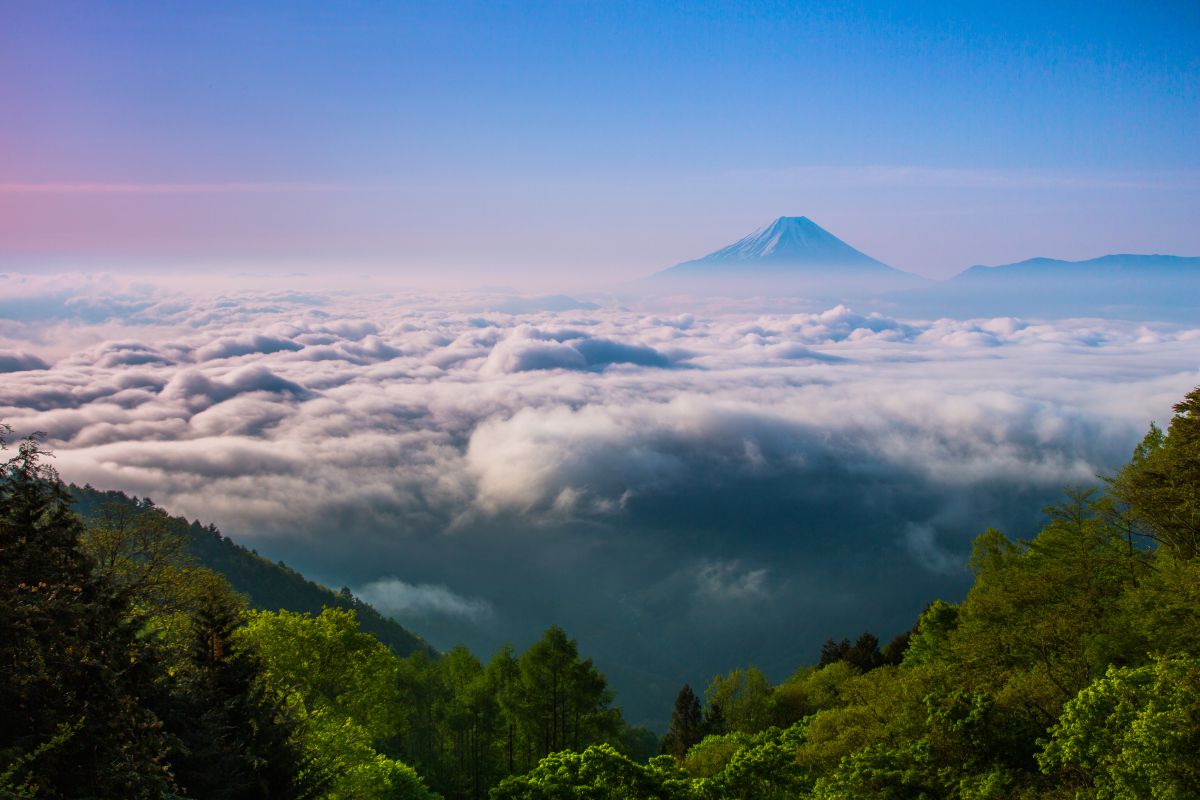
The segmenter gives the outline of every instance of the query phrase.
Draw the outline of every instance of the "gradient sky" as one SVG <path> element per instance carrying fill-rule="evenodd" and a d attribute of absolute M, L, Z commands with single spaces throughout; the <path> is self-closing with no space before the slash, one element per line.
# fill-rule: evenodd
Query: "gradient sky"
<path fill-rule="evenodd" d="M 1200 253 L 1200 5 L 1193 1 L 1153 3 L 669 3 L 83 2 L 0 0 L 0 268 L 30 272 L 54 268 L 179 272 L 234 269 L 383 270 L 418 281 L 437 277 L 568 286 L 631 278 L 716 249 L 781 214 L 807 215 L 870 255 L 904 269 L 942 278 L 974 263 L 1001 263 L 1039 255 L 1078 259 L 1113 252 Z"/>

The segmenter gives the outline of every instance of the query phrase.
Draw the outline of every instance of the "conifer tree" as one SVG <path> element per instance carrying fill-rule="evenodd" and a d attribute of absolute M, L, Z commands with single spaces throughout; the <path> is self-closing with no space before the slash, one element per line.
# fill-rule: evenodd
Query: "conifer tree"
<path fill-rule="evenodd" d="M 830 637 L 822 646 L 818 663 L 818 667 L 823 667 L 846 659 L 851 649 L 850 642 L 846 638 L 837 643 Z"/>
<path fill-rule="evenodd" d="M 174 740 L 170 758 L 178 785 L 191 797 L 219 800 L 252 800 L 262 798 L 293 800 L 315 797 L 327 782 L 294 739 L 296 723 L 277 698 L 264 687 L 259 660 L 233 634 L 240 624 L 240 608 L 227 592 L 212 592 L 192 620 L 192 639 L 188 662 L 175 683 L 161 713 Z"/>
<path fill-rule="evenodd" d="M 670 754 L 681 762 L 689 749 L 703 738 L 706 733 L 699 700 L 689 684 L 684 684 L 676 698 L 668 730 L 662 741 L 660 751 L 664 754 Z"/>
<path fill-rule="evenodd" d="M 705 708 L 704 713 L 703 733 L 705 736 L 712 735 L 722 735 L 728 733 L 729 727 L 721 702 L 709 702 Z"/>
<path fill-rule="evenodd" d="M 155 663 L 149 648 L 139 638 L 127 615 L 127 600 L 111 584 L 95 576 L 79 545 L 81 525 L 69 508 L 70 497 L 54 470 L 44 463 L 45 454 L 36 435 L 20 443 L 17 454 L 0 467 L 0 673 L 0 795 L 19 797 L 99 797 L 146 798 L 166 796 L 175 788 L 164 760 L 165 740 L 155 717 L 142 706 L 142 698 L 151 692 Z"/>
<path fill-rule="evenodd" d="M 1149 432 L 1136 449 L 1130 462 L 1109 483 L 1113 495 L 1128 506 L 1144 533 L 1179 559 L 1190 560 L 1200 554 L 1200 386 L 1174 406 L 1175 413 L 1166 433 L 1152 424 Z"/>

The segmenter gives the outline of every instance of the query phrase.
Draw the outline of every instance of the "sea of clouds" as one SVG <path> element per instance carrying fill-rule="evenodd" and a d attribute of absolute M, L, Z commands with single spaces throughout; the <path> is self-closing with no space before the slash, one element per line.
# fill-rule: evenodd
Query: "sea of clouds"
<path fill-rule="evenodd" d="M 562 624 L 609 675 L 634 720 L 662 718 L 680 684 L 751 662 L 778 678 L 814 656 L 825 637 L 899 633 L 934 597 L 960 598 L 969 580 L 962 566 L 972 538 L 990 525 L 1030 536 L 1064 485 L 1094 485 L 1124 462 L 1151 419 L 1166 421 L 1172 404 L 1200 382 L 1200 324 L 1014 318 L 913 320 L 839 305 L 800 313 L 705 301 L 513 314 L 510 296 L 257 289 L 188 290 L 82 275 L 45 278 L 0 277 L 0 418 L 19 434 L 44 430 L 63 478 L 150 497 L 170 511 L 214 523 L 238 540 L 336 587 L 344 584 L 441 647 L 464 641 L 485 656 L 505 640 L 524 645 L 550 623 Z"/>

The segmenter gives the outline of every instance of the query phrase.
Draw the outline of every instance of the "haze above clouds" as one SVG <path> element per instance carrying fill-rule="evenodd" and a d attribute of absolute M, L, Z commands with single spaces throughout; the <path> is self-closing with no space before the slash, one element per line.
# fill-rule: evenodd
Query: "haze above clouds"
<path fill-rule="evenodd" d="M 125 2 L 117 4 L 57 0 L 0 6 L 0 270 L 108 270 L 209 276 L 227 271 L 404 274 L 413 281 L 490 282 L 571 290 L 636 278 L 721 247 L 780 214 L 808 215 L 873 258 L 928 277 L 946 278 L 976 263 L 996 264 L 1043 256 L 1076 260 L 1112 253 L 1200 254 L 1199 4 L 1193 2 L 796 3 L 761 0 L 677 4 L 522 2 L 393 3 Z"/>
<path fill-rule="evenodd" d="M 484 655 L 507 639 L 526 644 L 547 624 L 562 623 L 610 676 L 633 720 L 661 714 L 683 679 L 696 682 L 750 659 L 778 678 L 814 655 L 821 641 L 870 628 L 883 637 L 898 633 L 934 596 L 956 597 L 967 583 L 962 563 L 971 538 L 991 524 L 1027 536 L 1041 523 L 1037 510 L 1065 485 L 1091 485 L 1124 462 L 1149 423 L 1199 382 L 1200 326 L 1085 319 L 1042 322 L 1012 318 L 907 320 L 842 306 L 797 313 L 699 300 L 657 309 L 619 307 L 513 314 L 490 310 L 515 305 L 507 295 L 237 290 L 203 293 L 99 277 L 6 278 L 0 293 L 0 417 L 20 433 L 45 430 L 64 479 L 146 495 L 174 512 L 214 522 L 226 533 L 335 587 L 345 583 L 443 648 L 462 640 Z"/>

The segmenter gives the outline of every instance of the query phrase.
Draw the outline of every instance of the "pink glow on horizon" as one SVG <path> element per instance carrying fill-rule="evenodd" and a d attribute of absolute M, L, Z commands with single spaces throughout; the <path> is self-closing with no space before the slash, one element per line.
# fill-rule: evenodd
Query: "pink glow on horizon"
<path fill-rule="evenodd" d="M 226 183 L 122 183 L 61 182 L 57 183 L 0 183 L 0 193 L 11 194 L 180 194 L 322 192 L 348 191 L 352 187 L 335 184 L 230 182 Z"/>

